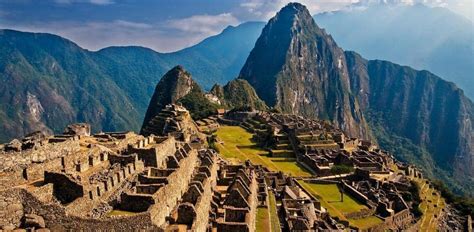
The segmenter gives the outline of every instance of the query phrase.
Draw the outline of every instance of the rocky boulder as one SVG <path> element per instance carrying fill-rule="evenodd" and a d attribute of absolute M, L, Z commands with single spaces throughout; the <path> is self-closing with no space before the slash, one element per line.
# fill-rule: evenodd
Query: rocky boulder
<path fill-rule="evenodd" d="M 17 139 L 13 139 L 12 141 L 4 146 L 4 150 L 7 152 L 14 151 L 16 152 L 21 151 L 22 145 L 22 143 Z"/>
<path fill-rule="evenodd" d="M 72 124 L 67 126 L 63 134 L 68 135 L 73 135 L 86 136 L 90 136 L 91 132 L 91 127 L 89 124 L 85 123 L 75 123 L 77 124 Z"/>
<path fill-rule="evenodd" d="M 40 216 L 35 214 L 25 214 L 23 219 L 23 223 L 25 228 L 44 228 L 46 227 L 44 219 Z"/>

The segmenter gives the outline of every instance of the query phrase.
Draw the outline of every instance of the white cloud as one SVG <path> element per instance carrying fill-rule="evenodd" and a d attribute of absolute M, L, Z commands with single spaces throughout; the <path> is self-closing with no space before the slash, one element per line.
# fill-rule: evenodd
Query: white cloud
<path fill-rule="evenodd" d="M 472 21 L 474 18 L 473 11 L 474 13 L 474 4 L 473 0 L 359 0 L 351 5 L 348 6 L 343 10 L 363 9 L 373 5 L 378 5 L 382 4 L 391 5 L 408 5 L 423 4 L 432 7 L 444 7 L 464 16 Z"/>
<path fill-rule="evenodd" d="M 291 2 L 296 2 L 293 0 L 244 0 L 239 6 L 244 10 L 239 12 L 242 17 L 246 18 L 250 18 L 254 20 L 267 20 L 274 16 L 280 9 L 286 5 Z M 355 2 L 352 0 L 300 0 L 296 1 L 306 6 L 311 14 L 315 14 L 328 11 L 332 11 L 340 9 Z"/>
<path fill-rule="evenodd" d="M 239 23 L 239 20 L 230 13 L 224 13 L 217 15 L 194 15 L 190 17 L 186 18 L 176 19 L 170 20 L 167 22 L 169 27 L 177 30 L 194 33 L 198 33 L 210 35 L 215 34 L 219 32 L 226 27 L 230 25 L 235 25 Z"/>
<path fill-rule="evenodd" d="M 116 3 L 113 1 L 115 0 L 55 0 L 56 3 L 60 4 L 64 4 L 81 3 L 88 3 L 96 5 L 108 5 Z"/>
<path fill-rule="evenodd" d="M 464 16 L 474 22 L 474 1 L 472 0 L 451 0 L 447 7 L 455 12 L 456 12 Z"/>
<path fill-rule="evenodd" d="M 186 18 L 171 20 L 162 23 L 152 24 L 131 21 L 119 19 L 112 21 L 91 21 L 87 22 L 71 21 L 60 21 L 44 23 L 38 22 L 34 24 L 24 25 L 9 24 L 4 22 L 0 24 L 0 28 L 9 28 L 17 30 L 33 32 L 45 32 L 59 35 L 75 42 L 82 47 L 92 50 L 98 50 L 105 47 L 112 46 L 142 46 L 150 48 L 160 52 L 172 52 L 193 45 L 210 36 L 220 33 L 223 29 L 229 25 L 234 25 L 239 23 L 237 19 L 230 14 L 226 13 L 218 15 L 197 15 Z"/>
<path fill-rule="evenodd" d="M 371 5 L 383 4 L 400 5 L 412 5 L 420 3 L 433 7 L 446 7 L 472 20 L 474 19 L 474 0 L 297 0 L 296 2 L 299 2 L 307 7 L 311 14 L 340 10 L 357 9 L 363 9 Z M 239 19 L 249 20 L 267 20 L 272 17 L 284 6 L 290 2 L 295 2 L 290 0 L 244 0 L 240 5 L 241 9 L 236 10 Z"/>
<path fill-rule="evenodd" d="M 133 20 L 124 15 L 119 15 L 115 18 L 108 21 L 87 20 L 81 21 L 76 20 L 42 21 L 27 22 L 9 21 L 1 17 L 9 14 L 0 8 L 0 28 L 8 28 L 26 31 L 39 32 L 46 32 L 60 35 L 69 39 L 88 49 L 95 50 L 110 46 L 127 45 L 136 45 L 148 47 L 161 52 L 175 51 L 193 45 L 210 36 L 220 33 L 225 27 L 247 21 L 258 20 L 265 21 L 272 17 L 284 6 L 292 0 L 241 0 L 241 4 L 235 8 L 226 10 L 222 13 L 213 15 L 199 14 L 183 18 L 172 19 L 165 21 L 146 21 L 154 23 L 145 23 L 140 20 Z M 350 7 L 363 6 L 370 4 L 386 3 L 399 4 L 414 4 L 420 2 L 434 6 L 446 6 L 451 9 L 457 6 L 458 12 L 465 11 L 464 15 L 472 19 L 472 0 L 302 0 L 298 2 L 307 6 L 311 14 L 342 9 L 350 9 Z M 112 4 L 115 0 L 54 0 L 65 5 L 79 2 L 93 4 Z"/>
<path fill-rule="evenodd" d="M 17 30 L 33 32 L 45 32 L 59 35 L 75 42 L 82 47 L 92 50 L 96 50 L 110 46 L 126 46 L 130 45 L 145 46 L 160 51 L 171 51 L 181 49 L 188 41 L 186 37 L 180 38 L 174 38 L 156 25 L 152 25 L 148 24 L 123 20 L 116 20 L 111 22 L 101 22 L 97 21 L 89 22 L 66 21 L 48 22 L 47 24 L 38 22 L 37 24 L 23 25 L 12 25 L 0 23 L 0 28 L 9 28 Z"/>
<path fill-rule="evenodd" d="M 114 23 L 115 24 L 119 26 L 121 26 L 127 28 L 132 28 L 149 29 L 153 27 L 153 26 L 149 24 L 144 23 L 140 23 L 128 21 L 122 20 L 115 20 Z"/>
<path fill-rule="evenodd" d="M 90 0 L 89 2 L 93 4 L 102 5 L 107 5 L 115 3 L 113 0 Z"/>

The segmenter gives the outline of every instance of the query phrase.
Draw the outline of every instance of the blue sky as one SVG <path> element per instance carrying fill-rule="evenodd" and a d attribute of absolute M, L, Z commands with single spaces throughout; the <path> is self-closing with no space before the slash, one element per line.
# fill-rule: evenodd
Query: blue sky
<path fill-rule="evenodd" d="M 149 47 L 157 51 L 164 52 L 174 51 L 194 44 L 209 36 L 217 34 L 229 25 L 236 25 L 248 21 L 265 21 L 272 17 L 278 10 L 290 1 L 283 0 L 120 0 L 0 0 L 0 28 L 8 28 L 26 31 L 45 32 L 57 34 L 72 40 L 87 49 L 94 50 L 113 45 L 137 45 Z M 363 7 L 382 2 L 390 2 L 394 4 L 412 4 L 420 2 L 433 6 L 446 7 L 473 20 L 473 0 L 301 0 L 300 2 L 306 5 L 312 14 L 337 10 L 346 10 Z"/>

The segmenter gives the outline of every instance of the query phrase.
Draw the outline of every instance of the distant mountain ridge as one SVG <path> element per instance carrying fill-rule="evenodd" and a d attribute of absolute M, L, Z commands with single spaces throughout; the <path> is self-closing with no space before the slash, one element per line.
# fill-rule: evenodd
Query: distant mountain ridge
<path fill-rule="evenodd" d="M 334 12 L 317 14 L 314 18 L 318 24 L 329 32 L 343 49 L 356 51 L 365 57 L 371 59 L 382 59 L 409 66 L 418 69 L 424 69 L 434 73 L 449 81 L 455 82 L 460 88 L 464 90 L 467 96 L 474 100 L 474 23 L 444 7 L 431 7 L 421 4 L 417 4 L 410 6 L 404 5 L 376 4 L 361 10 L 343 10 Z"/>
<path fill-rule="evenodd" d="M 83 49 L 69 40 L 51 34 L 22 32 L 11 30 L 1 30 L 0 37 L 0 100 L 0 142 L 5 142 L 36 130 L 61 132 L 66 125 L 73 122 L 89 122 L 95 131 L 108 131 L 131 130 L 139 131 L 141 123 L 156 84 L 166 71 L 179 64 L 185 65 L 194 75 L 195 81 L 208 90 L 216 83 L 224 84 L 236 77 L 244 61 L 260 32 L 263 24 L 249 22 L 236 27 L 229 26 L 220 34 L 206 39 L 195 46 L 172 53 L 159 53 L 147 48 L 139 47 L 110 47 L 94 52 Z"/>

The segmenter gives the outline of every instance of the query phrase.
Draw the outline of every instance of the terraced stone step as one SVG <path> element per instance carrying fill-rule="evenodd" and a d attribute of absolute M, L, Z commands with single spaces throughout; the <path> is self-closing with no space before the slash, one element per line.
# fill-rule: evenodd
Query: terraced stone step
<path fill-rule="evenodd" d="M 265 124 L 260 122 L 256 120 L 250 119 L 246 120 L 246 122 L 247 122 L 253 126 L 254 127 L 258 129 L 266 129 L 266 125 Z"/>
<path fill-rule="evenodd" d="M 276 146 L 277 149 L 280 150 L 286 149 L 290 150 L 291 148 L 290 144 L 286 143 L 278 143 Z"/>
<path fill-rule="evenodd" d="M 272 157 L 295 157 L 295 155 L 293 151 L 291 150 L 287 150 L 281 149 L 283 150 L 271 150 L 270 155 Z"/>

